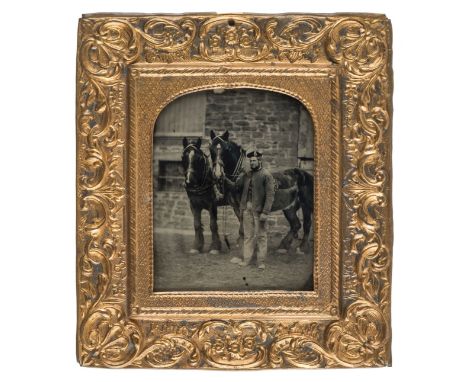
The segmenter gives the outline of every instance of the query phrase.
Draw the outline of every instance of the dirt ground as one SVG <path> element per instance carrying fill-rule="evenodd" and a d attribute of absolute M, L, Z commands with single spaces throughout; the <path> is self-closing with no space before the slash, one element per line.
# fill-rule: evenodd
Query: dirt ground
<path fill-rule="evenodd" d="M 255 254 L 251 266 L 242 267 L 229 261 L 235 256 L 241 257 L 242 252 L 241 247 L 237 246 L 234 239 L 229 238 L 231 249 L 223 242 L 223 248 L 220 254 L 214 255 L 208 253 L 211 238 L 209 233 L 205 232 L 205 253 L 195 254 L 189 254 L 193 240 L 193 233 L 189 231 L 174 232 L 162 231 L 156 231 L 154 236 L 155 244 L 155 270 L 154 274 L 155 286 L 155 291 L 207 291 L 211 290 L 222 291 L 271 290 L 313 290 L 311 285 L 313 266 L 312 253 L 297 254 L 296 249 L 300 241 L 295 240 L 288 254 L 277 254 L 275 250 L 279 246 L 282 236 L 268 237 L 268 252 L 265 270 L 259 270 L 256 266 Z"/>

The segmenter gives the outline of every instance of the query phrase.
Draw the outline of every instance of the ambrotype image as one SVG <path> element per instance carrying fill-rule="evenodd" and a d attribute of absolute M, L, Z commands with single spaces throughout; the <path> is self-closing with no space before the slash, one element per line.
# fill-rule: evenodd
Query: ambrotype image
<path fill-rule="evenodd" d="M 314 191 L 313 124 L 309 113 L 299 101 L 285 94 L 257 89 L 219 89 L 186 94 L 176 99 L 164 108 L 155 122 L 153 145 L 154 291 L 208 291 L 313 290 L 313 217 Z"/>

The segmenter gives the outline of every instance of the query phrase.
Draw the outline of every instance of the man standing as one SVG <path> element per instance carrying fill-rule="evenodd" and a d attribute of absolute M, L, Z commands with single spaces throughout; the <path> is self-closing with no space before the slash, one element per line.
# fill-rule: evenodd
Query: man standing
<path fill-rule="evenodd" d="M 243 215 L 244 243 L 243 252 L 243 259 L 235 257 L 230 261 L 244 267 L 248 265 L 252 259 L 256 244 L 258 248 L 257 255 L 257 265 L 260 270 L 264 270 L 267 251 L 267 240 L 266 223 L 269 212 L 270 213 L 274 198 L 274 179 L 270 172 L 262 167 L 262 153 L 257 150 L 253 149 L 246 152 L 246 155 L 250 163 L 250 171 L 243 173 L 235 183 L 226 178 L 226 181 L 233 187 L 242 187 L 242 194 L 240 207 Z"/>

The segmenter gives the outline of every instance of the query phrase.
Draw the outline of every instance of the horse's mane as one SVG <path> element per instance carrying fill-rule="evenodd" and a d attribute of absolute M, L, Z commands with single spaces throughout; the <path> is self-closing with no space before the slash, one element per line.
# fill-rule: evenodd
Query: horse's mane
<path fill-rule="evenodd" d="M 242 168 L 243 157 L 245 157 L 246 151 L 246 150 L 242 148 L 242 146 L 234 141 L 228 140 L 227 143 L 227 150 L 229 151 L 232 158 L 233 162 L 231 165 L 235 167 L 228 169 L 231 174 L 235 173 L 238 174 L 238 172 L 243 169 Z M 241 168 L 238 167 L 241 166 Z"/>
<path fill-rule="evenodd" d="M 246 150 L 239 144 L 234 141 L 229 140 L 229 141 L 226 142 L 230 143 L 233 147 L 234 145 L 235 152 L 238 156 L 239 155 L 246 152 Z"/>

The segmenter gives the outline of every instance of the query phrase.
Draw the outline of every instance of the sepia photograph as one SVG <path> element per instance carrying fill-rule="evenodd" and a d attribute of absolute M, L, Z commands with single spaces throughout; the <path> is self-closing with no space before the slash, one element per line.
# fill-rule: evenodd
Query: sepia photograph
<path fill-rule="evenodd" d="M 167 105 L 158 116 L 154 129 L 153 146 L 153 179 L 154 291 L 184 291 L 313 290 L 313 219 L 314 189 L 313 124 L 309 113 L 299 101 L 285 94 L 258 89 L 239 88 L 235 89 L 217 88 L 181 96 Z"/>

